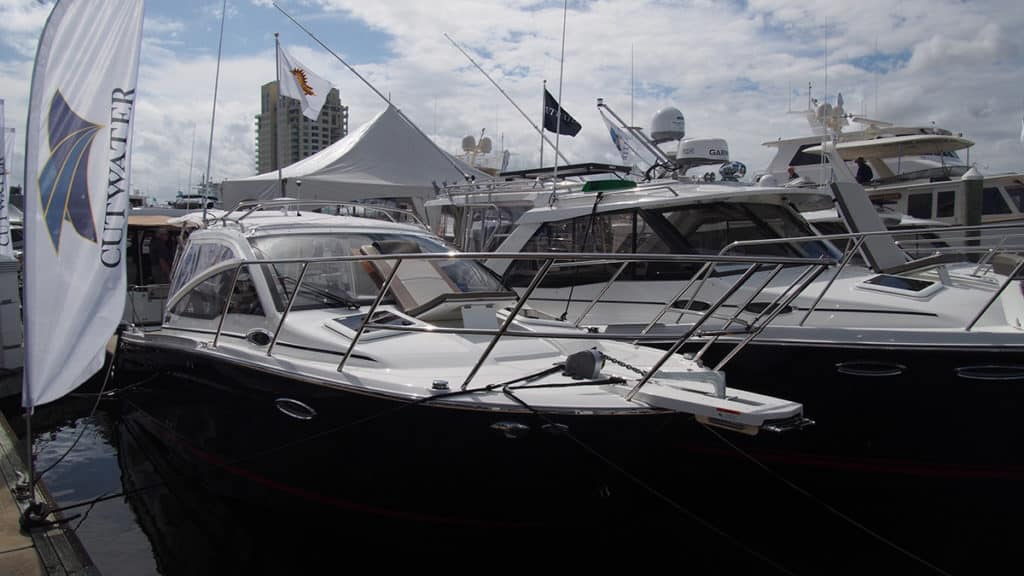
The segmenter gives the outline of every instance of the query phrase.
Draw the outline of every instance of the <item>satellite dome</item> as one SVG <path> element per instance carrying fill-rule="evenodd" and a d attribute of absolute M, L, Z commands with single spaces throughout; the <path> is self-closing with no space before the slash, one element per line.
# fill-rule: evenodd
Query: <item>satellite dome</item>
<path fill-rule="evenodd" d="M 463 151 L 468 152 L 475 150 L 476 146 L 476 142 L 474 137 L 472 135 L 468 135 L 462 139 L 462 147 Z"/>
<path fill-rule="evenodd" d="M 769 174 L 763 174 L 757 181 L 757 185 L 763 187 L 775 187 L 779 186 L 779 182 L 776 176 Z"/>
<path fill-rule="evenodd" d="M 666 107 L 656 112 L 651 121 L 651 138 L 657 144 L 664 142 L 679 140 L 685 137 L 685 120 L 683 115 L 676 107 Z"/>
<path fill-rule="evenodd" d="M 478 146 L 478 152 L 485 154 L 492 152 L 492 140 L 488 137 L 485 136 L 480 139 Z"/>

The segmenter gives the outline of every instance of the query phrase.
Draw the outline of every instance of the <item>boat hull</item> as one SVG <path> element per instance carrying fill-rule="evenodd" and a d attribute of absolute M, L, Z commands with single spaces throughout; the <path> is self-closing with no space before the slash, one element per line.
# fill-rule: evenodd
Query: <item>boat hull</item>
<path fill-rule="evenodd" d="M 119 351 L 117 374 L 124 407 L 155 436 L 201 468 L 216 469 L 233 477 L 225 488 L 235 497 L 261 498 L 266 493 L 284 494 L 308 502 L 379 516 L 392 516 L 431 522 L 512 524 L 538 522 L 597 505 L 627 506 L 640 481 L 655 475 L 680 434 L 707 435 L 689 415 L 649 410 L 603 414 L 536 414 L 526 410 L 472 409 L 369 394 L 303 380 L 216 358 L 203 352 L 143 345 L 124 340 Z"/>
<path fill-rule="evenodd" d="M 796 453 L 779 459 L 809 465 L 861 470 L 868 473 L 917 475 L 949 479 L 966 478 L 1024 481 L 1024 434 L 1018 424 L 1024 401 L 1024 352 L 1014 347 L 969 347 L 857 346 L 755 339 L 724 366 L 730 385 L 765 394 L 797 399 L 804 405 L 805 414 L 816 421 L 816 426 L 787 447 L 797 447 Z M 703 355 L 703 361 L 713 367 L 732 349 L 732 344 L 716 343 Z"/>

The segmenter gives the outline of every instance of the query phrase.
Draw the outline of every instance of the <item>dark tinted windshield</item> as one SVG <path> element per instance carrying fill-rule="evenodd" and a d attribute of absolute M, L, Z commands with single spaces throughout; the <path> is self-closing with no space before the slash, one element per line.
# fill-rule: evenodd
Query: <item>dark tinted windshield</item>
<path fill-rule="evenodd" d="M 652 211 L 651 220 L 661 216 L 679 235 L 679 239 L 686 247 L 686 252 L 705 254 L 717 254 L 732 242 L 816 236 L 807 223 L 782 206 L 770 204 L 722 203 L 705 204 Z M 744 247 L 730 252 L 735 255 L 765 255 L 791 257 L 816 257 L 836 254 L 823 241 L 796 243 L 782 242 Z"/>

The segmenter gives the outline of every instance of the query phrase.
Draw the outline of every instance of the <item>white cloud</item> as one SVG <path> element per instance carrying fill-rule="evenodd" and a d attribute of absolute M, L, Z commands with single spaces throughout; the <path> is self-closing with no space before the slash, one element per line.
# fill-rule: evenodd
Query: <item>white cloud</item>
<path fill-rule="evenodd" d="M 747 2 L 601 0 L 572 4 L 566 29 L 562 104 L 585 126 L 577 138 L 560 138 L 570 161 L 617 159 L 594 104 L 600 96 L 624 118 L 635 110 L 635 124 L 646 125 L 657 109 L 672 104 L 685 112 L 689 136 L 726 137 L 734 157 L 754 171 L 766 165 L 772 153 L 760 143 L 807 132 L 802 119 L 785 111 L 803 106 L 809 81 L 820 98 L 825 88 L 825 45 L 828 41 L 828 96 L 842 90 L 848 109 L 904 124 L 937 124 L 976 140 L 970 156 L 989 171 L 1022 169 L 1018 122 L 1024 103 L 1019 84 L 1024 57 L 1024 14 L 1013 0 L 992 0 L 964 3 L 951 0 L 863 0 L 854 7 L 821 1 L 751 0 Z M 562 23 L 562 2 L 454 0 L 430 3 L 419 1 L 307 0 L 282 4 L 301 21 L 337 18 L 363 23 L 387 44 L 372 48 L 341 32 L 320 38 L 343 58 L 373 50 L 380 55 L 355 64 L 359 71 L 447 150 L 457 151 L 462 137 L 485 128 L 493 140 L 513 150 L 513 162 L 525 167 L 536 163 L 540 138 L 520 115 L 443 36 L 446 31 L 462 44 L 534 120 L 539 116 L 542 79 L 557 94 Z M 187 22 L 188 15 L 147 22 L 141 74 L 134 163 L 135 187 L 167 197 L 187 184 L 193 125 L 196 132 L 194 182 L 205 171 L 220 3 L 207 1 L 198 12 L 201 23 Z M 265 21 L 293 32 L 290 49 L 318 74 L 334 81 L 350 110 L 353 129 L 384 107 L 379 98 L 330 55 L 306 38 L 263 0 L 230 4 L 229 34 L 265 48 L 245 57 L 226 55 L 222 62 L 212 167 L 214 179 L 254 173 L 254 117 L 259 111 L 259 87 L 274 76 L 271 32 Z M 33 3 L 0 0 L 0 31 L 4 31 L 0 77 L 6 92 L 9 125 L 22 126 L 34 42 L 47 12 Z M 207 30 L 204 47 L 184 39 L 190 25 Z M 635 76 L 635 98 L 630 100 L 630 72 Z"/>

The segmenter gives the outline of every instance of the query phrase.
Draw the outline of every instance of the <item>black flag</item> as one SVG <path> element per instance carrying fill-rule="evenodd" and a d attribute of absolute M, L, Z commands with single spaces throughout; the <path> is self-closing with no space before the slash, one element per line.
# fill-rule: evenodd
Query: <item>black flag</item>
<path fill-rule="evenodd" d="M 581 130 L 581 124 L 573 118 L 569 114 L 563 107 L 561 110 L 561 124 L 558 123 L 558 112 L 559 106 L 557 101 L 545 87 L 544 125 L 544 129 L 573 137 Z"/>

